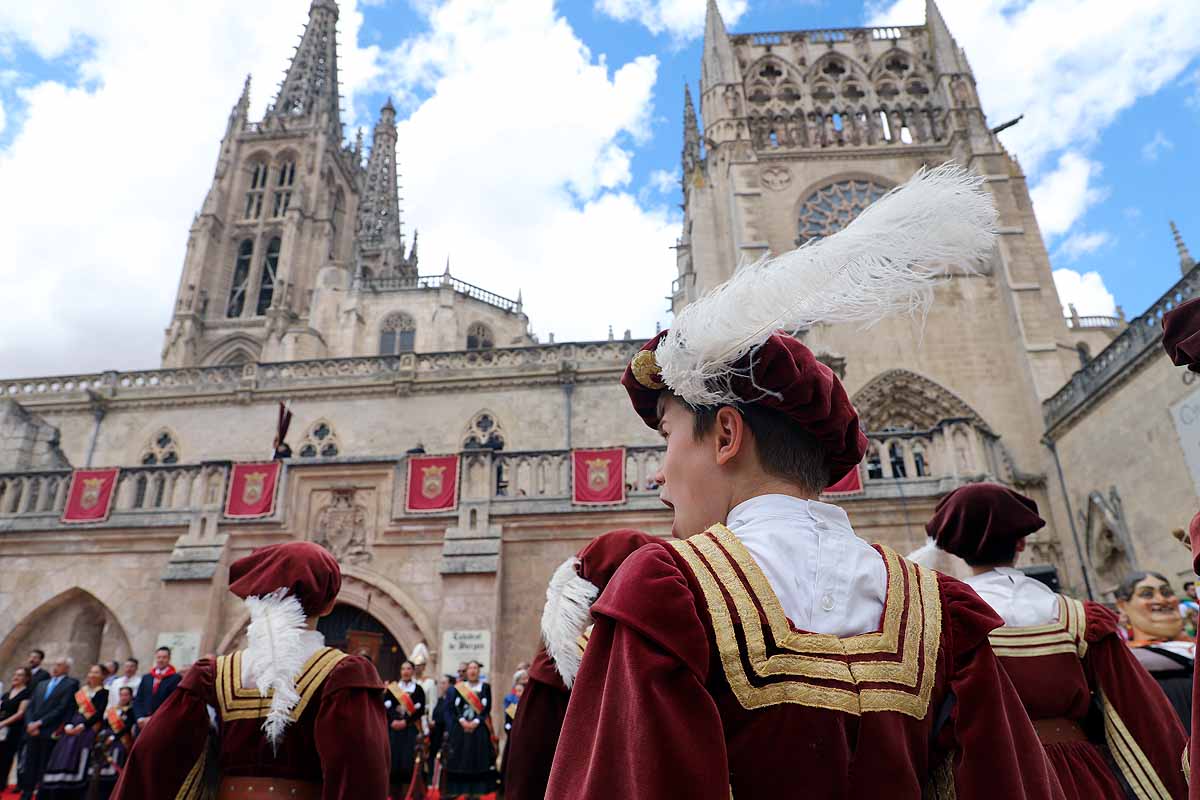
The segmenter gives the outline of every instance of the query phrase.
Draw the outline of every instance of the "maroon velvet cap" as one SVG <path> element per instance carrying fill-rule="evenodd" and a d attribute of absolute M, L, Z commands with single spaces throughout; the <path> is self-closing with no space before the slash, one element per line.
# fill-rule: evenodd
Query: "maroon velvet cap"
<path fill-rule="evenodd" d="M 1176 366 L 1186 366 L 1193 372 L 1200 372 L 1200 297 L 1186 302 L 1166 313 L 1162 318 L 1163 334 L 1163 345 L 1168 355 Z"/>
<path fill-rule="evenodd" d="M 741 375 L 730 381 L 734 394 L 746 402 L 783 412 L 802 429 L 814 436 L 823 448 L 830 473 L 828 485 L 833 485 L 860 463 L 869 444 L 860 427 L 858 416 L 841 382 L 829 367 L 817 360 L 812 351 L 794 337 L 777 332 L 754 352 L 752 376 Z M 662 338 L 668 333 L 664 330 L 644 345 L 627 367 L 621 381 L 628 393 L 635 410 L 649 427 L 656 428 L 659 422 L 657 406 L 659 395 L 665 388 L 652 355 Z"/>
<path fill-rule="evenodd" d="M 1032 499 L 1000 485 L 989 483 L 977 483 L 960 487 L 942 498 L 926 528 L 927 534 L 934 538 L 939 548 L 969 561 L 981 564 L 997 563 L 1005 558 L 1013 543 L 1042 528 L 1046 523 L 1038 514 L 1038 504 Z"/>
<path fill-rule="evenodd" d="M 290 595 L 297 598 L 308 616 L 322 613 L 339 593 L 341 584 L 341 573 L 338 563 L 327 550 L 311 542 L 288 542 L 258 549 L 229 566 L 230 591 L 241 598 L 266 595 L 280 588 L 287 588 Z"/>

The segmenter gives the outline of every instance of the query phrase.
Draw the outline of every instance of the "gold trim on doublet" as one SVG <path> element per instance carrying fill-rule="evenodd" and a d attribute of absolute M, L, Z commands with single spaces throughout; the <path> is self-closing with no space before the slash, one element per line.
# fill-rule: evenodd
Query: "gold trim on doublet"
<path fill-rule="evenodd" d="M 217 658 L 216 677 L 216 692 L 221 720 L 230 720 L 264 718 L 268 715 L 273 694 L 270 689 L 264 697 L 257 689 L 244 688 L 241 683 L 242 667 L 242 651 L 237 651 L 233 654 Z M 323 647 L 311 656 L 305 664 L 296 680 L 296 688 L 300 698 L 290 715 L 291 721 L 297 721 L 330 672 L 347 655 L 336 648 Z"/>
<path fill-rule="evenodd" d="M 702 535 L 670 543 L 689 565 L 705 596 L 725 676 L 740 704 L 748 710 L 787 702 L 859 715 L 866 712 L 896 711 L 919 719 L 927 714 L 941 639 L 941 600 L 935 573 L 905 560 L 888 548 L 880 547 L 887 569 L 888 583 L 881 631 L 842 638 L 830 635 L 794 631 L 760 567 L 734 534 L 723 525 L 715 525 Z"/>
<path fill-rule="evenodd" d="M 1171 796 L 1145 755 L 1126 727 L 1116 710 L 1102 691 L 1100 696 L 1104 717 L 1105 738 L 1113 758 L 1137 800 L 1170 800 Z"/>
<path fill-rule="evenodd" d="M 1083 603 L 1059 594 L 1059 616 L 1057 621 L 1043 625 L 1033 626 L 1006 626 L 993 630 L 989 636 L 989 640 L 996 655 L 1002 657 L 1034 657 L 1062 653 L 1073 654 L 1083 659 L 1088 647 L 1085 637 L 1086 625 L 1086 612 Z"/>

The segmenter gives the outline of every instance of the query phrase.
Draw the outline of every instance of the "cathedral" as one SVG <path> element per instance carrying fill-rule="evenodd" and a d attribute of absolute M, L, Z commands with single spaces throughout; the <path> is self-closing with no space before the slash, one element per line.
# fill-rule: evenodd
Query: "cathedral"
<path fill-rule="evenodd" d="M 651 330 L 604 341 L 544 343 L 533 337 L 522 302 L 420 265 L 417 234 L 405 235 L 397 189 L 396 112 L 390 101 L 381 108 L 369 142 L 345 140 L 339 111 L 335 0 L 313 0 L 304 33 L 276 97 L 259 121 L 249 118 L 249 81 L 232 107 L 209 189 L 193 221 L 159 369 L 0 380 L 0 666 L 8 670 L 34 646 L 84 662 L 147 655 L 169 642 L 181 667 L 203 654 L 230 652 L 243 639 L 247 614 L 227 590 L 227 565 L 256 547 L 291 539 L 316 541 L 340 559 L 345 577 L 336 611 L 321 623 L 329 643 L 370 653 L 386 680 L 420 641 L 432 651 L 431 673 L 453 668 L 468 653 L 500 677 L 534 654 L 545 587 L 552 570 L 593 536 L 622 526 L 669 536 L 671 514 L 659 502 L 654 478 L 664 446 L 630 409 L 618 377 Z M 1145 321 L 1063 315 L 1024 175 L 985 118 L 969 63 L 931 0 L 922 26 L 731 34 L 709 0 L 698 92 L 686 92 L 682 118 L 683 223 L 671 299 L 676 312 L 731 275 L 737 265 L 835 232 L 876 199 L 926 165 L 954 161 L 983 176 L 1000 212 L 999 244 L 983 269 L 959 269 L 940 287 L 928 320 L 890 319 L 868 330 L 818 325 L 803 334 L 808 345 L 844 378 L 872 446 L 852 487 L 838 497 L 861 537 L 907 552 L 925 543 L 924 524 L 941 496 L 967 481 L 998 481 L 1036 498 L 1049 525 L 1032 538 L 1027 563 L 1054 568 L 1067 591 L 1105 598 L 1123 570 L 1141 565 L 1180 576 L 1188 558 L 1165 545 L 1137 548 L 1135 538 L 1159 533 L 1132 529 L 1112 481 L 1100 474 L 1106 394 L 1113 392 L 1110 350 L 1145 355 L 1152 333 Z M 254 519 L 228 514 L 235 465 L 270 460 L 280 402 L 295 415 L 269 512 Z M 455 457 L 454 502 L 430 511 L 409 506 L 409 463 L 430 453 Z M 576 454 L 585 449 L 620 453 L 621 497 L 605 503 L 577 503 Z M 116 469 L 108 514 L 88 524 L 65 524 L 73 469 Z M 1154 527 L 1185 525 L 1197 499 L 1181 465 L 1182 489 L 1167 475 L 1180 523 L 1150 508 Z M 1188 268 L 1166 299 L 1191 296 L 1194 283 Z"/>

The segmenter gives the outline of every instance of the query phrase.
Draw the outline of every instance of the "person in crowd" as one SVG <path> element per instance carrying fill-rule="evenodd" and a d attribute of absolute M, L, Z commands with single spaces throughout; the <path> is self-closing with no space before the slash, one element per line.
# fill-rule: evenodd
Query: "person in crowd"
<path fill-rule="evenodd" d="M 974 574 L 964 580 L 1005 620 L 1005 626 L 990 633 L 990 642 L 1022 700 L 1066 796 L 1072 800 L 1124 800 L 1125 785 L 1144 787 L 1152 798 L 1185 798 L 1187 787 L 1179 767 L 1179 756 L 1187 741 L 1161 689 L 1140 666 L 1117 632 L 1117 615 L 1098 603 L 1078 601 L 1056 592 L 1014 567 L 1026 537 L 1045 526 L 1034 500 L 997 484 L 979 483 L 961 487 L 942 498 L 926 528 L 940 548 L 964 560 Z"/>
<path fill-rule="evenodd" d="M 0 698 L 0 794 L 9 784 L 9 777 L 23 738 L 25 715 L 29 706 L 32 689 L 30 685 L 30 671 L 28 667 L 18 667 L 12 674 L 9 687 Z"/>
<path fill-rule="evenodd" d="M 412 663 L 414 668 L 414 679 L 423 689 L 426 701 L 425 706 L 426 730 L 428 734 L 428 722 L 432 716 L 433 709 L 439 696 L 437 682 L 431 677 L 425 676 L 425 669 L 429 656 L 429 651 L 424 642 L 419 642 L 414 648 L 409 659 Z"/>
<path fill-rule="evenodd" d="M 71 660 L 65 656 L 54 660 L 49 678 L 33 685 L 30 704 L 26 713 L 25 739 L 19 772 L 19 783 L 22 800 L 31 800 L 40 783 L 48 761 L 53 750 L 59 728 L 68 721 L 75 709 L 74 697 L 79 690 L 79 682 L 70 676 Z"/>
<path fill-rule="evenodd" d="M 435 777 L 435 773 L 444 763 L 444 749 L 448 730 L 454 722 L 452 715 L 452 692 L 456 677 L 448 674 L 439 678 L 437 687 L 438 697 L 431 717 L 429 755 L 430 769 L 429 776 L 431 785 L 437 787 L 440 782 Z"/>
<path fill-rule="evenodd" d="M 519 667 L 513 675 L 513 681 L 509 693 L 503 698 L 503 727 L 505 735 L 505 742 L 502 752 L 499 773 L 499 787 L 501 792 L 505 793 L 505 778 L 509 756 L 511 749 L 511 732 L 520 699 L 528 681 L 528 669 Z"/>
<path fill-rule="evenodd" d="M 459 664 L 457 671 L 457 678 L 456 682 L 465 680 L 468 666 L 468 662 L 464 661 Z"/>
<path fill-rule="evenodd" d="M 120 771 L 132 746 L 133 712 L 133 689 L 128 686 L 122 686 L 117 691 L 117 704 L 110 704 L 105 713 L 104 721 L 99 735 L 100 747 L 98 752 L 103 761 L 99 774 L 100 797 L 105 800 L 111 797 Z"/>
<path fill-rule="evenodd" d="M 556 747 L 569 700 L 570 687 L 574 682 L 592 624 L 591 605 L 602 593 L 621 564 L 643 546 L 660 540 L 655 537 L 630 528 L 602 533 L 556 569 L 548 585 L 541 623 L 541 645 L 529 669 L 528 683 L 521 697 L 506 745 L 504 770 L 506 800 L 540 800 L 544 798 Z"/>
<path fill-rule="evenodd" d="M 1190 733 L 1193 678 L 1196 642 L 1187 638 L 1184 632 L 1184 621 L 1178 610 L 1179 599 L 1166 577 L 1154 572 L 1133 572 L 1114 591 L 1118 609 L 1127 625 L 1130 639 L 1128 643 L 1137 659 L 1158 683 Z"/>
<path fill-rule="evenodd" d="M 111 683 L 119 676 L 121 665 L 116 659 L 101 663 L 103 669 L 104 677 L 103 684 L 105 688 L 110 690 L 110 694 L 115 697 L 112 693 Z"/>
<path fill-rule="evenodd" d="M 424 738 L 422 725 L 425 713 L 426 697 L 423 688 L 414 680 L 414 664 L 406 659 L 401 665 L 400 681 L 387 684 L 384 704 L 387 711 L 391 760 L 390 765 L 390 785 L 393 798 L 403 798 L 414 778 L 414 771 L 419 765 L 421 746 Z"/>
<path fill-rule="evenodd" d="M 389 758 L 382 682 L 371 662 L 324 645 L 324 637 L 317 630 L 318 619 L 333 610 L 341 584 L 341 570 L 330 552 L 311 542 L 292 541 L 261 548 L 234 562 L 229 569 L 229 591 L 244 600 L 249 616 L 246 648 L 214 660 L 198 660 L 134 742 L 113 795 L 116 800 L 157 800 L 194 796 L 189 791 L 215 791 L 218 797 L 285 797 L 308 800 L 386 800 Z M 201 775 L 210 775 L 217 786 L 197 786 Z M 215 726 L 220 732 L 219 741 L 209 745 L 209 732 Z M 207 762 L 210 746 L 216 763 Z"/>
<path fill-rule="evenodd" d="M 466 663 L 465 678 L 455 683 L 450 705 L 453 721 L 448 730 L 448 753 L 445 763 L 448 796 L 464 795 L 475 797 L 496 791 L 495 761 L 496 757 L 495 740 L 491 721 L 492 699 L 491 686 L 480 678 L 481 664 L 473 660 Z"/>
<path fill-rule="evenodd" d="M 154 666 L 149 673 L 143 676 L 135 695 L 134 706 L 137 723 L 139 730 L 145 727 L 151 716 L 178 686 L 182 678 L 171 663 L 171 649 L 165 646 L 158 648 L 155 652 Z"/>
<path fill-rule="evenodd" d="M 103 685 L 104 667 L 100 664 L 93 664 L 87 671 L 84 684 L 74 695 L 75 712 L 63 729 L 63 736 L 56 743 L 46 767 L 38 793 L 39 800 L 83 800 L 91 777 L 90 765 L 93 748 L 107 708 L 109 692 Z"/>
<path fill-rule="evenodd" d="M 141 685 L 142 677 L 138 674 L 139 664 L 138 659 L 130 657 L 124 661 L 119 674 L 105 685 L 110 690 L 110 694 L 114 696 L 122 688 L 128 688 L 135 694 Z"/>
<path fill-rule="evenodd" d="M 51 673 L 42 666 L 45 656 L 44 650 L 38 649 L 34 649 L 29 653 L 27 665 L 31 674 L 30 685 L 31 687 L 51 677 Z"/>

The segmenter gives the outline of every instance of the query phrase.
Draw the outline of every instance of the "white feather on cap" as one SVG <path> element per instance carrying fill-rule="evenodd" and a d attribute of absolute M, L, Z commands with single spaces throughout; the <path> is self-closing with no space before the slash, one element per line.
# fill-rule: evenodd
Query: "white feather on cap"
<path fill-rule="evenodd" d="M 968 268 L 988 256 L 994 246 L 997 215 L 991 194 L 983 186 L 983 179 L 949 162 L 933 169 L 922 169 L 907 182 L 876 201 L 841 231 L 776 257 L 767 257 L 739 269 L 729 280 L 682 310 L 654 353 L 664 384 L 693 406 L 732 403 L 740 399 L 729 386 L 733 377 L 752 377 L 752 363 L 742 362 L 778 330 L 794 334 L 817 323 L 856 322 L 868 326 L 893 313 L 925 313 L 932 301 L 932 287 L 954 266 Z"/>
<path fill-rule="evenodd" d="M 272 747 L 276 749 L 291 718 L 291 714 L 300 698 L 294 683 L 311 653 L 311 648 L 305 647 L 306 634 L 313 633 L 307 629 L 305 613 L 298 599 L 288 595 L 287 588 L 281 588 L 267 595 L 246 597 L 244 601 L 250 615 L 247 636 L 248 646 L 242 656 L 244 666 L 262 697 L 271 696 L 270 708 L 262 727 Z"/>
<path fill-rule="evenodd" d="M 577 641 L 591 622 L 590 607 L 600 593 L 598 587 L 578 575 L 579 558 L 571 557 L 562 563 L 553 574 L 546 591 L 546 600 L 541 623 L 542 636 L 547 652 L 553 659 L 566 688 L 571 689 L 583 657 Z"/>

